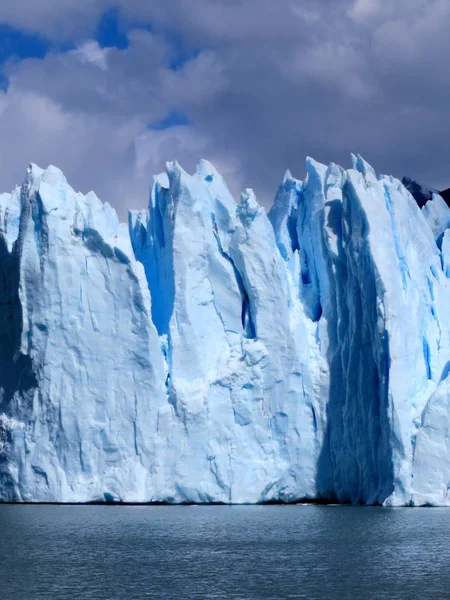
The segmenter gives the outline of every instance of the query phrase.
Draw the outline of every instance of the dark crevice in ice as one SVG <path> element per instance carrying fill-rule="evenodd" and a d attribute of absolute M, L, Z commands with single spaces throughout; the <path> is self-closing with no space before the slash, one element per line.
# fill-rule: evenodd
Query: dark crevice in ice
<path fill-rule="evenodd" d="M 432 378 L 432 373 L 430 359 L 430 348 L 427 340 L 424 336 L 422 340 L 423 349 L 423 353 L 427 377 L 430 381 Z"/>
<path fill-rule="evenodd" d="M 251 339 L 256 339 L 256 329 L 252 313 L 250 300 L 242 277 L 233 260 L 229 254 L 224 251 L 220 238 L 214 214 L 211 215 L 213 226 L 213 230 L 219 252 L 223 258 L 229 262 L 233 269 L 233 271 L 241 296 L 242 301 L 241 320 L 244 333 L 246 338 Z"/>
<path fill-rule="evenodd" d="M 357 196 L 347 183 L 343 188 L 344 205 L 337 201 L 331 207 L 328 224 L 338 240 L 338 256 L 328 255 L 328 270 L 331 301 L 326 313 L 329 342 L 328 360 L 330 371 L 330 390 L 327 405 L 327 429 L 317 471 L 318 492 L 321 498 L 335 497 L 341 503 L 381 504 L 392 493 L 394 478 L 393 473 L 391 428 L 388 417 L 389 347 L 387 331 L 379 332 L 380 319 L 378 298 L 381 293 L 377 288 L 380 280 L 372 257 L 368 240 L 369 225 Z M 342 219 L 347 226 L 337 225 Z"/>

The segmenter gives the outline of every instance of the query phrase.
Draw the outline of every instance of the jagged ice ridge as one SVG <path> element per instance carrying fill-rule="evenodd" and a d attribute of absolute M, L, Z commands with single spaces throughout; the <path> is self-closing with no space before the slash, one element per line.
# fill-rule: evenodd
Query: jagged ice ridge
<path fill-rule="evenodd" d="M 306 159 L 307 177 L 302 183 L 287 172 L 268 215 L 249 189 L 236 204 L 218 171 L 202 159 L 193 175 L 187 174 L 176 162 L 167 164 L 167 172 L 154 178 L 148 211 L 130 212 L 128 225 L 119 223 L 115 210 L 92 194 L 75 193 L 55 166 L 44 171 L 32 164 L 22 186 L 0 197 L 0 501 L 79 502 L 94 501 L 224 503 L 327 501 L 392 505 L 449 505 L 450 493 L 450 208 L 434 193 L 422 210 L 399 180 L 379 175 L 358 155 L 349 170 Z"/>

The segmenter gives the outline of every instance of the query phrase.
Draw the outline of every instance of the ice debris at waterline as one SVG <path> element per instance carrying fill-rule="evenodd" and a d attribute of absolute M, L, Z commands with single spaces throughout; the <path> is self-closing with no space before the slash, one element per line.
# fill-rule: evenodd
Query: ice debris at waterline
<path fill-rule="evenodd" d="M 353 157 L 353 168 L 346 171 L 333 164 L 327 167 L 307 158 L 307 177 L 302 183 L 287 172 L 268 216 L 248 189 L 236 205 L 219 173 L 204 160 L 191 177 L 175 162 L 154 179 L 148 211 L 130 212 L 128 226 L 119 222 L 114 210 L 91 193 L 85 196 L 73 191 L 58 168 L 44 170 L 32 165 L 22 186 L 0 197 L 0 267 L 1 271 L 0 356 L 0 499 L 4 501 L 79 502 L 94 501 L 224 503 L 319 500 L 388 505 L 450 505 L 450 210 L 437 198 L 435 209 L 422 212 L 406 188 L 393 177 L 380 176 L 360 157 Z"/>

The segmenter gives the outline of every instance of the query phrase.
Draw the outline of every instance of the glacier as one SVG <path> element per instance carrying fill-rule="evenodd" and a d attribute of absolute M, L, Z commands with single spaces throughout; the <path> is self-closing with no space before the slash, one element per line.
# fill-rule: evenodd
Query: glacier
<path fill-rule="evenodd" d="M 128 224 L 120 223 L 114 209 L 91 192 L 85 196 L 71 189 L 60 169 L 30 166 L 23 184 L 0 198 L 0 502 L 254 503 L 275 502 L 331 502 L 393 506 L 450 505 L 450 209 L 433 189 L 420 207 L 403 183 L 393 177 L 379 176 L 361 156 L 353 156 L 350 169 L 306 159 L 306 178 L 300 182 L 287 170 L 268 214 L 248 188 L 236 203 L 219 172 L 207 161 L 201 159 L 194 174 L 187 174 L 176 161 L 167 164 L 166 172 L 153 178 L 147 210 L 129 211 Z"/>

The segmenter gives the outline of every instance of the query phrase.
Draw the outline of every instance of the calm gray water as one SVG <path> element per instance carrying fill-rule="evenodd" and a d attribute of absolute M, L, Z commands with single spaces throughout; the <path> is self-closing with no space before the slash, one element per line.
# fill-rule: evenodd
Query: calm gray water
<path fill-rule="evenodd" d="M 394 509 L 308 506 L 176 507 L 91 506 L 42 506 L 0 505 L 0 599 L 66 600 L 201 599 L 237 599 L 241 600 L 309 598 L 341 599 L 345 598 L 434 599 L 450 598 L 450 509 Z"/>

